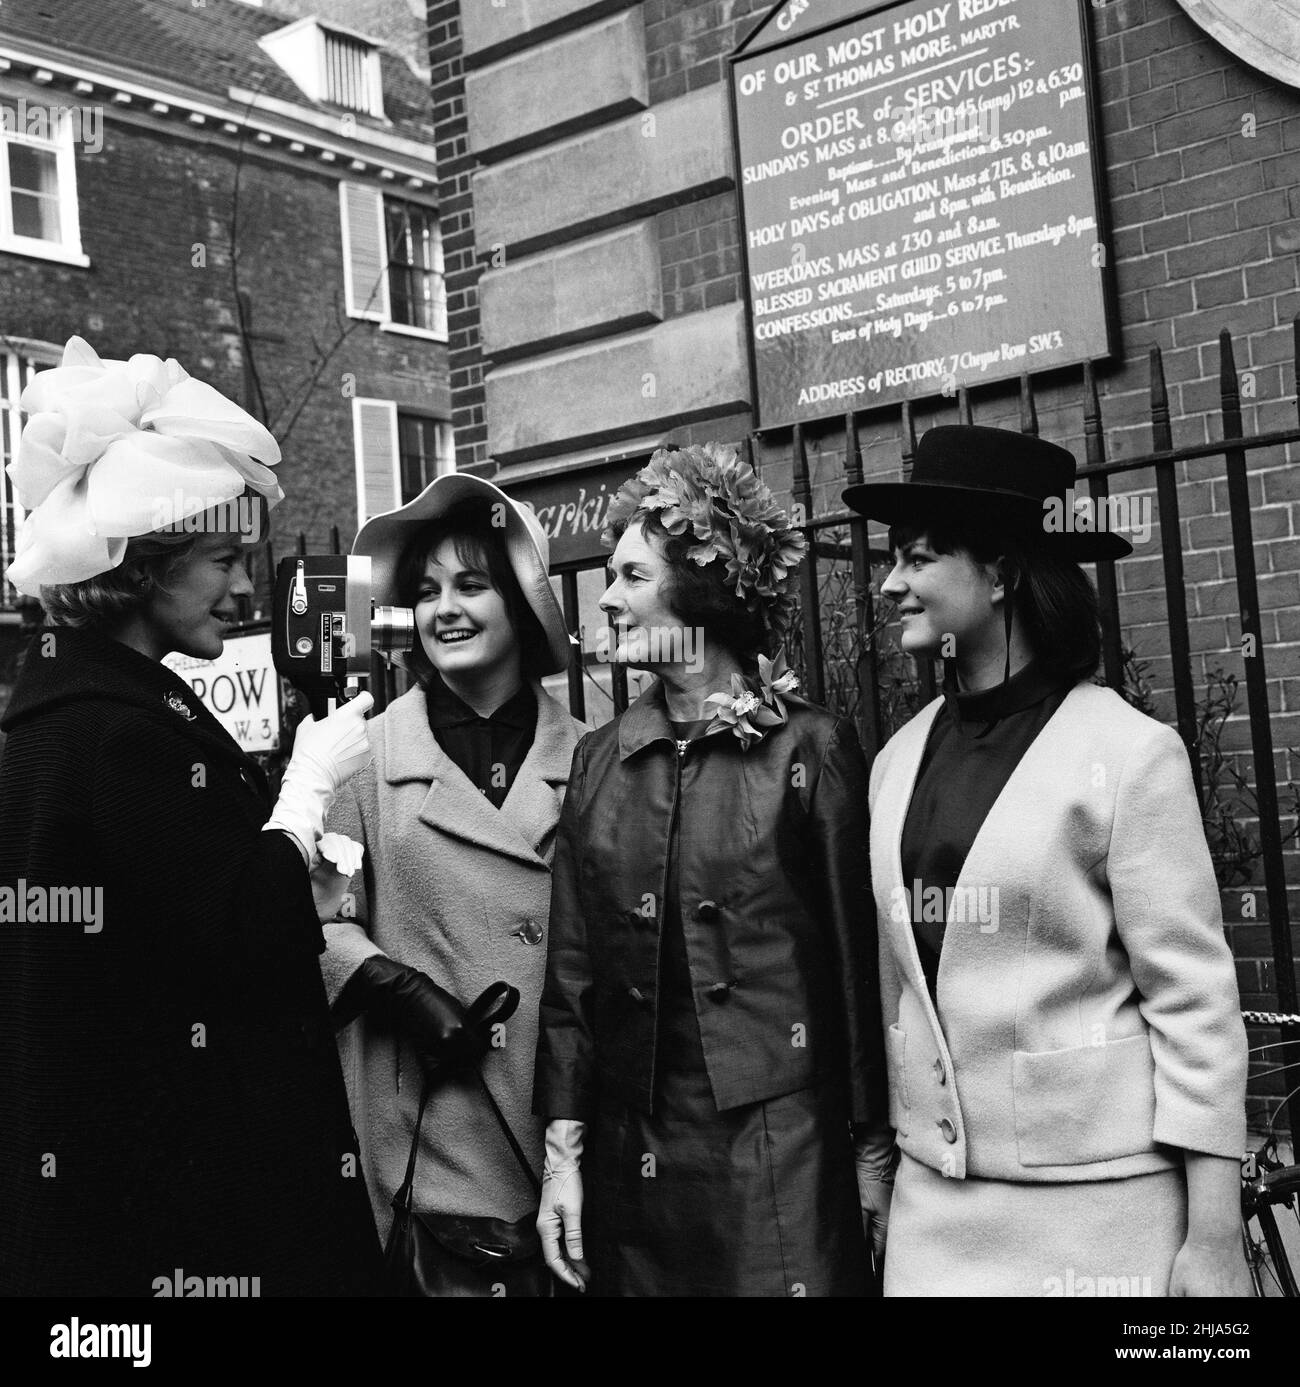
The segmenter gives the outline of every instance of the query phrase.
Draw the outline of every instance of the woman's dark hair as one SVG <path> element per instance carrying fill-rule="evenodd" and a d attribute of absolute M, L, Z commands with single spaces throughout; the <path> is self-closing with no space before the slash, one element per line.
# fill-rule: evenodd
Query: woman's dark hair
<path fill-rule="evenodd" d="M 482 570 L 502 597 L 521 652 L 521 673 L 528 679 L 539 679 L 550 664 L 549 642 L 540 621 L 527 602 L 505 551 L 503 528 L 493 524 L 493 505 L 487 502 L 465 501 L 453 506 L 441 516 L 420 528 L 406 544 L 396 568 L 396 587 L 399 604 L 414 608 L 430 556 L 447 540 L 452 540 L 459 563 Z M 437 674 L 418 637 L 406 658 L 406 666 L 425 688 Z"/>
<path fill-rule="evenodd" d="M 1008 531 L 992 517 L 978 514 L 966 517 L 939 514 L 928 520 L 896 524 L 889 529 L 889 544 L 892 552 L 921 539 L 941 555 L 964 551 L 981 564 L 1003 559 L 1007 581 L 1014 587 L 1014 606 L 1034 655 L 1049 674 L 1088 679 L 1097 671 L 1101 650 L 1098 598 L 1089 577 L 1075 561 L 1051 552 L 1048 542 Z"/>
<path fill-rule="evenodd" d="M 757 669 L 757 654 L 772 655 L 772 642 L 761 608 L 750 611 L 725 582 L 726 561 L 720 557 L 702 566 L 687 557 L 687 552 L 697 542 L 692 532 L 678 538 L 665 529 L 657 513 L 640 513 L 610 528 L 616 543 L 633 521 L 644 524 L 644 532 L 668 564 L 668 580 L 665 594 L 669 607 L 685 626 L 696 628 L 736 657 L 747 669 Z"/>

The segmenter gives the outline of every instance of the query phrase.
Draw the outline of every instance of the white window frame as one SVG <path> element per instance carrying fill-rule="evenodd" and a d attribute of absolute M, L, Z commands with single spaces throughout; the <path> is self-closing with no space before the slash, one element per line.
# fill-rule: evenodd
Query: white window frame
<path fill-rule="evenodd" d="M 404 405 L 399 402 L 395 404 L 394 426 L 398 449 L 397 462 L 398 494 L 401 490 L 401 418 L 421 419 L 435 425 L 437 442 L 434 458 L 434 473 L 426 482 L 426 486 L 437 478 L 457 472 L 454 428 L 452 420 L 417 407 Z M 443 448 L 444 441 L 448 446 Z"/>
<path fill-rule="evenodd" d="M 88 268 L 91 261 L 82 251 L 75 170 L 74 124 L 69 108 L 46 107 L 53 117 L 54 130 L 50 138 L 40 138 L 18 128 L 10 129 L 0 124 L 0 252 L 20 255 Z M 22 145 L 55 154 L 61 239 L 57 242 L 15 234 L 13 229 L 9 153 L 11 145 Z"/>
<path fill-rule="evenodd" d="M 18 337 L 0 337 L 0 408 L 7 417 L 8 433 L 12 448 L 11 461 L 16 458 L 24 420 L 19 401 L 22 393 L 41 367 L 57 366 L 62 359 L 62 349 L 55 344 Z M 0 472 L 0 522 L 4 506 L 13 510 L 15 543 L 22 523 L 28 514 L 13 495 L 13 482 L 6 473 Z M 3 568 L 13 561 L 15 554 L 5 554 L 0 543 L 0 617 L 17 611 L 17 602 L 10 584 L 3 577 Z"/>
<path fill-rule="evenodd" d="M 444 302 L 444 318 L 448 324 L 443 332 L 394 321 L 391 315 L 391 299 L 388 287 L 389 265 L 385 263 L 384 276 L 384 290 L 385 316 L 380 325 L 384 331 L 442 343 L 449 342 L 449 309 L 445 306 L 446 288 L 445 252 L 442 239 L 441 216 L 437 208 L 432 208 L 422 203 L 412 203 L 431 213 L 437 223 L 439 257 L 444 262 L 441 273 Z M 387 201 L 411 203 L 409 199 L 386 193 L 381 197 L 381 218 L 383 225 L 383 244 L 387 255 L 387 226 L 386 205 Z"/>
<path fill-rule="evenodd" d="M 439 258 L 443 261 L 442 286 L 445 304 L 446 292 L 445 253 L 443 249 L 441 219 L 437 208 L 360 184 L 375 195 L 378 221 L 378 244 L 382 249 L 384 261 L 377 290 L 370 295 L 371 308 L 352 308 L 356 296 L 353 275 L 351 234 L 349 220 L 348 188 L 355 185 L 344 179 L 339 185 L 339 197 L 345 309 L 349 317 L 376 322 L 383 331 L 428 341 L 446 344 L 449 340 L 449 310 L 444 306 L 445 331 L 439 331 L 395 321 L 392 315 L 389 275 L 386 203 L 391 200 L 418 206 L 431 214 L 437 223 Z"/>

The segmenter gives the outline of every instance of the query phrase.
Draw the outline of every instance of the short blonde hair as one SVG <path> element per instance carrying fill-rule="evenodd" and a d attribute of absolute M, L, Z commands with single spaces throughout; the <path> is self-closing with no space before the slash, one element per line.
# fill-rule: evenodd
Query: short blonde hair
<path fill-rule="evenodd" d="M 105 573 L 74 583 L 41 586 L 40 595 L 49 624 L 62 626 L 111 628 L 118 625 L 143 606 L 151 591 L 157 588 L 165 589 L 176 571 L 193 550 L 198 538 L 198 534 L 170 531 L 156 531 L 129 540 L 122 563 Z"/>

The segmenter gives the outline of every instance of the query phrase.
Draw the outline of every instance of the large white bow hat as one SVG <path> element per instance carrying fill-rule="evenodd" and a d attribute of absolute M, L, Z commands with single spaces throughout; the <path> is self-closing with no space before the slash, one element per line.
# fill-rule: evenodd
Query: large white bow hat
<path fill-rule="evenodd" d="M 176 360 L 138 353 L 126 361 L 101 359 L 89 344 L 75 335 L 66 344 L 61 366 L 37 374 L 21 395 L 20 407 L 28 416 L 9 474 L 17 501 L 28 511 L 7 576 L 21 593 L 38 597 L 41 586 L 79 582 L 112 570 L 123 561 L 128 539 L 172 525 L 190 515 L 230 501 L 251 489 L 273 506 L 284 497 L 271 468 L 280 462 L 280 449 L 270 431 L 210 386 L 188 375 Z"/>

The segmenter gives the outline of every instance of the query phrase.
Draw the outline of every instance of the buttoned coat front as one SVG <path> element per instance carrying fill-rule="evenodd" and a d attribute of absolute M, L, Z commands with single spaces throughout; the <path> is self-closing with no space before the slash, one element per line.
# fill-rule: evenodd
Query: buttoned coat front
<path fill-rule="evenodd" d="M 538 1173 L 542 1162 L 542 1129 L 529 1110 L 538 1007 L 544 974 L 554 838 L 574 748 L 584 728 L 536 684 L 538 713 L 534 741 L 499 811 L 439 747 L 429 725 L 424 692 L 416 687 L 368 723 L 375 761 L 342 791 L 326 827 L 356 839 L 367 849 L 363 870 L 353 884 L 352 914 L 324 926 L 328 947 L 321 964 L 331 1004 L 366 957 L 382 954 L 421 971 L 466 1004 L 500 978 L 519 988 L 522 1003 L 481 1066 L 485 1082 Z M 416 1211 L 518 1219 L 536 1202 L 477 1083 L 466 1080 L 437 1086 L 424 1117 L 414 1202 Z M 343 1068 L 381 1239 L 391 1223 L 391 1200 L 404 1175 L 423 1076 L 413 1049 L 361 1015 L 338 1035 Z"/>
<path fill-rule="evenodd" d="M 949 905 L 934 1005 L 922 973 L 900 860 L 902 832 L 928 735 L 943 701 L 933 702 L 886 744 L 871 775 L 873 877 L 881 935 L 881 967 L 892 1125 L 906 1154 L 949 1177 L 1028 1182 L 1108 1181 L 1180 1165 L 1182 1148 L 1237 1159 L 1243 1148 L 1246 1047 L 1235 975 L 1185 749 L 1174 731 L 1131 708 L 1114 692 L 1083 682 L 1075 686 L 1017 765 L 974 840 Z"/>
<path fill-rule="evenodd" d="M 679 907 L 705 1064 L 718 1111 L 797 1092 L 831 1076 L 845 1081 L 854 1120 L 882 1119 L 885 1101 L 865 820 L 865 767 L 851 724 L 792 696 L 787 701 L 789 719 L 746 750 L 730 731 L 704 736 L 680 757 L 666 715 L 663 686 L 657 682 L 619 719 L 586 736 L 579 746 L 556 854 L 550 949 L 537 1064 L 535 1111 L 547 1117 L 589 1119 L 606 1100 L 649 1113 L 652 1105 L 664 894 L 674 819 L 679 822 Z"/>

